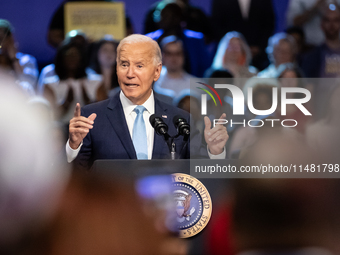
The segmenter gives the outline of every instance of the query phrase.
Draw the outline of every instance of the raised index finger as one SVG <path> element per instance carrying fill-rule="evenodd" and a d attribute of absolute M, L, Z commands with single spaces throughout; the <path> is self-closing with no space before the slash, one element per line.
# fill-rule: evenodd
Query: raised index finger
<path fill-rule="evenodd" d="M 220 117 L 220 118 L 218 119 L 223 120 L 226 118 L 226 114 L 224 112 Z"/>
<path fill-rule="evenodd" d="M 81 109 L 80 111 L 81 108 L 79 103 L 77 103 L 75 109 L 74 113 L 74 117 L 79 117 L 81 114 Z"/>
<path fill-rule="evenodd" d="M 215 125 L 216 128 L 216 125 L 221 125 L 226 124 L 225 121 L 226 115 L 227 114 L 223 113 L 218 120 L 218 121 Z"/>
<path fill-rule="evenodd" d="M 205 126 L 205 130 L 208 131 L 211 129 L 211 122 L 209 118 L 210 117 L 205 116 L 204 119 Z"/>

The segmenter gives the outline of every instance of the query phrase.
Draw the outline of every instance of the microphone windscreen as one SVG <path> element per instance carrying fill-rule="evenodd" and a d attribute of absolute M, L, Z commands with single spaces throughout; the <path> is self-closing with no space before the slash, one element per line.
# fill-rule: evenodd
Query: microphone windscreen
<path fill-rule="evenodd" d="M 155 122 L 156 116 L 157 115 L 153 114 L 149 117 L 149 121 L 152 127 L 154 128 L 155 126 Z"/>
<path fill-rule="evenodd" d="M 178 122 L 182 121 L 187 122 L 185 118 L 184 118 L 180 115 L 175 115 L 173 119 L 173 122 L 176 127 L 178 124 Z"/>

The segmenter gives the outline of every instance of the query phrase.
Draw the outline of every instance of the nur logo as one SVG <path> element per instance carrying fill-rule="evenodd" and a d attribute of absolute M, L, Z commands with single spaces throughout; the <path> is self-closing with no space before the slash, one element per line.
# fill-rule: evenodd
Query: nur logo
<path fill-rule="evenodd" d="M 207 109 L 207 96 L 206 94 L 202 94 L 201 97 L 201 101 L 202 103 L 201 108 L 202 106 L 201 111 L 202 115 L 206 115 Z M 219 101 L 221 106 L 222 106 L 222 101 L 219 95 L 215 89 L 211 86 L 207 84 L 200 82 L 196 82 L 199 84 L 201 84 L 205 86 L 211 90 L 217 97 Z M 197 87 L 197 88 L 202 90 L 207 93 L 211 97 L 215 104 L 216 107 L 217 105 L 217 103 L 214 97 L 210 91 L 206 89 L 199 87 Z"/>
<path fill-rule="evenodd" d="M 304 115 L 313 115 L 302 105 L 307 102 L 311 99 L 311 95 L 310 91 L 304 88 L 290 87 L 281 87 L 281 115 L 286 115 L 286 109 L 288 104 L 293 104 L 301 110 Z M 214 93 L 218 98 L 222 107 L 222 102 L 220 97 L 214 88 L 223 89 L 227 89 L 231 92 L 233 100 L 233 115 L 245 115 L 245 100 L 243 92 L 240 88 L 234 85 L 228 84 L 215 84 L 213 89 L 213 87 L 209 85 L 201 82 L 196 82 L 207 87 L 214 92 Z M 272 105 L 270 109 L 266 110 L 258 110 L 254 108 L 253 101 L 253 88 L 249 86 L 248 91 L 247 105 L 250 112 L 256 115 L 269 115 L 273 113 L 277 109 L 278 103 L 278 88 L 272 88 Z M 202 93 L 201 98 L 201 115 L 207 115 L 207 95 Z M 287 93 L 301 93 L 306 96 L 303 98 L 287 98 Z M 204 88 L 196 87 L 204 91 L 212 97 L 216 107 L 217 104 L 215 99 L 211 92 Z"/>

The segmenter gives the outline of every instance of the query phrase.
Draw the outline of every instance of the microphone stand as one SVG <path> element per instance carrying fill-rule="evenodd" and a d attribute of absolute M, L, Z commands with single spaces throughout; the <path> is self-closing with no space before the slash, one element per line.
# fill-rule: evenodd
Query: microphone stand
<path fill-rule="evenodd" d="M 174 139 L 180 136 L 181 135 L 180 132 L 176 131 L 179 132 L 174 136 L 170 136 L 167 132 L 167 125 L 164 123 L 165 126 L 159 128 L 163 128 L 166 127 L 166 131 L 162 130 L 162 132 L 159 132 L 155 125 L 155 121 L 154 123 L 155 118 L 152 119 L 151 117 L 155 115 L 152 115 L 150 118 L 150 122 L 152 126 L 156 131 L 157 134 L 163 136 L 165 141 L 167 145 L 171 156 L 171 160 L 175 160 L 176 158 L 176 145 L 174 141 Z M 187 147 L 189 136 L 191 136 L 187 133 L 183 134 L 184 138 L 183 137 L 184 144 L 181 149 L 180 152 L 180 156 L 181 154 L 186 145 Z M 158 121 L 157 119 L 158 123 L 162 124 L 159 119 Z M 161 117 L 161 121 L 163 121 Z M 170 142 L 169 140 L 170 137 Z"/>
<path fill-rule="evenodd" d="M 180 136 L 179 132 L 176 136 L 171 136 L 169 135 L 165 140 L 168 146 L 171 156 L 171 160 L 175 160 L 176 158 L 176 144 L 174 143 L 174 139 Z M 190 135 L 186 134 L 185 134 L 183 139 L 184 143 L 181 149 L 179 155 L 179 159 L 182 154 L 183 149 L 187 146 Z M 170 140 L 170 142 L 168 138 L 172 138 Z"/>
<path fill-rule="evenodd" d="M 171 156 L 171 160 L 175 160 L 176 158 L 176 144 L 174 142 L 174 138 L 178 137 L 178 135 L 174 136 L 170 136 L 166 139 L 165 140 L 168 146 L 169 151 Z M 170 142 L 169 140 L 168 138 L 170 138 Z"/>
<path fill-rule="evenodd" d="M 176 145 L 174 141 L 174 139 L 180 136 L 180 134 L 175 135 L 177 136 L 170 136 L 171 140 L 170 138 L 170 142 L 167 142 L 171 156 L 171 159 L 174 160 L 176 159 Z M 183 147 L 181 150 L 182 152 Z M 187 144 L 187 142 L 184 143 Z"/>
<path fill-rule="evenodd" d="M 171 148 L 171 159 L 174 160 L 175 160 L 176 156 L 176 146 L 174 142 L 173 143 L 173 139 L 172 137 Z"/>

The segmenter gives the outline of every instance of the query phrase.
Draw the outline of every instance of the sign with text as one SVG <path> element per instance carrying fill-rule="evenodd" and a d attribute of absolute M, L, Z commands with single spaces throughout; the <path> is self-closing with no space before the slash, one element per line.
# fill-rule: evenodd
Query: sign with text
<path fill-rule="evenodd" d="M 65 4 L 65 34 L 72 30 L 76 30 L 80 29 L 92 40 L 98 40 L 102 38 L 107 34 L 111 34 L 116 40 L 120 40 L 124 38 L 126 34 L 124 3 L 122 2 L 113 2 L 115 3 L 107 2 L 71 2 Z"/>

